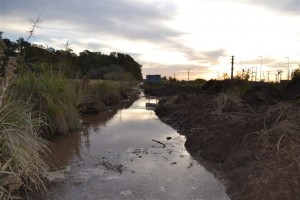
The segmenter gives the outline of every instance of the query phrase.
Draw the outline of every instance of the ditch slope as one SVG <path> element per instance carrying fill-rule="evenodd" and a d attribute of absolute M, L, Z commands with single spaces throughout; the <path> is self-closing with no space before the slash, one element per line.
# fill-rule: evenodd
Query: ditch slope
<path fill-rule="evenodd" d="M 218 173 L 227 183 L 227 192 L 232 199 L 300 199 L 300 102 L 298 96 L 300 92 L 295 89 L 299 81 L 294 81 L 285 86 L 256 83 L 249 83 L 238 81 L 208 81 L 201 87 L 196 87 L 184 84 L 145 85 L 145 92 L 151 95 L 164 96 L 164 100 L 159 103 L 156 113 L 161 120 L 175 128 L 187 138 L 185 145 L 190 154 L 199 161 Z"/>

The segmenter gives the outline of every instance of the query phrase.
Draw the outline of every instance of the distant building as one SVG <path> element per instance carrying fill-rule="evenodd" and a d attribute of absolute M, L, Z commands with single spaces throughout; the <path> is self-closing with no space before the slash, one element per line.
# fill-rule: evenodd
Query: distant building
<path fill-rule="evenodd" d="M 146 75 L 146 79 L 145 82 L 150 83 L 160 83 L 161 81 L 161 75 Z"/>

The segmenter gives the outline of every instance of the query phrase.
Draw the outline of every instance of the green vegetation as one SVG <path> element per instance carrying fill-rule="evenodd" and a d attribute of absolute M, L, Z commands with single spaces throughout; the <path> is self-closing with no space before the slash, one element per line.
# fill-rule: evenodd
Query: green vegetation
<path fill-rule="evenodd" d="M 82 85 L 80 90 L 83 90 L 84 95 L 81 95 L 78 106 L 80 113 L 85 114 L 89 114 L 98 113 L 102 111 L 107 110 L 107 107 L 111 107 L 116 106 L 120 104 L 122 99 L 128 97 L 128 94 L 133 86 L 136 82 L 123 81 L 103 80 L 92 80 L 85 86 L 82 81 L 81 85 Z"/>
<path fill-rule="evenodd" d="M 22 187 L 31 190 L 36 190 L 45 189 L 40 174 L 45 171 L 46 163 L 41 158 L 41 154 L 47 151 L 47 142 L 41 138 L 39 134 L 41 129 L 47 126 L 42 113 L 33 110 L 31 105 L 24 101 L 12 97 L 9 89 L 15 76 L 14 71 L 17 64 L 13 57 L 8 57 L 5 63 L 5 75 L 0 80 L 1 87 L 0 90 L 0 181 L 0 199 L 14 199 L 14 192 Z M 5 48 L 4 44 L 0 40 L 0 55 L 3 59 L 3 53 Z M 4 60 L 0 59 L 0 64 L 3 64 Z"/>
<path fill-rule="evenodd" d="M 14 85 L 12 89 L 12 95 L 15 95 L 15 98 L 19 97 L 23 102 L 27 101 L 36 110 L 40 111 L 45 114 L 47 122 L 52 132 L 62 134 L 66 134 L 79 128 L 80 128 L 79 115 L 76 108 L 77 98 L 78 98 L 75 92 L 75 88 L 71 86 L 71 82 L 67 79 L 59 76 L 52 76 L 48 74 L 34 75 L 36 74 L 28 73 L 17 78 Z M 49 134 L 49 128 L 48 131 Z"/>
<path fill-rule="evenodd" d="M 128 55 L 117 53 L 106 55 L 96 52 L 84 51 L 77 56 L 67 45 L 65 50 L 57 50 L 31 44 L 21 38 L 15 42 L 3 38 L 0 31 L 0 199 L 13 199 L 18 198 L 20 189 L 34 191 L 46 189 L 40 175 L 46 173 L 48 167 L 42 156 L 49 151 L 45 138 L 57 134 L 66 135 L 80 128 L 81 124 L 79 114 L 82 110 L 81 106 L 102 105 L 102 109 L 106 109 L 106 107 L 118 105 L 127 94 L 135 80 L 142 80 L 141 66 Z M 94 79 L 100 78 L 105 80 L 90 80 L 90 77 Z"/>
<path fill-rule="evenodd" d="M 89 92 L 89 94 L 94 96 L 94 97 L 100 101 L 101 101 L 106 105 L 115 105 L 119 103 L 121 99 L 121 95 L 120 94 L 116 88 L 116 84 L 115 86 L 112 82 L 104 81 L 106 82 L 100 82 L 90 85 Z"/>
<path fill-rule="evenodd" d="M 86 75 L 89 75 L 91 79 L 95 79 L 134 80 L 132 79 L 142 80 L 141 68 L 142 66 L 133 59 L 130 55 L 114 52 L 107 55 L 100 52 L 92 52 L 88 50 L 81 52 L 77 55 L 66 45 L 65 50 L 57 50 L 39 45 L 31 44 L 22 38 L 14 42 L 7 39 L 2 39 L 7 48 L 5 49 L 6 60 L 8 56 L 17 56 L 16 51 L 21 49 L 20 58 L 22 65 L 18 69 L 20 72 L 26 70 L 32 72 L 41 73 L 46 72 L 58 75 L 63 75 L 69 78 L 80 78 Z M 6 69 L 4 68 L 6 61 L 0 66 L 0 72 L 2 72 Z"/>
<path fill-rule="evenodd" d="M 38 190 L 45 189 L 42 179 L 40 178 L 40 174 L 46 171 L 46 162 L 41 158 L 41 154 L 48 150 L 46 141 L 39 136 L 39 130 L 47 125 L 41 113 L 32 111 L 32 108 L 20 101 L 11 99 L 6 99 L 0 109 L 0 166 L 0 199 L 12 199 L 14 192 L 22 187 L 25 189 L 34 190 Z"/>
<path fill-rule="evenodd" d="M 292 74 L 292 79 L 300 79 L 300 65 L 299 68 L 295 70 Z"/>

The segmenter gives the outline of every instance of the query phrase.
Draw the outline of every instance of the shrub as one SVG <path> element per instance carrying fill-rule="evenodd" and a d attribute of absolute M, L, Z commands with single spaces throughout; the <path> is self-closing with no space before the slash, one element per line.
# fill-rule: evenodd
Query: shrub
<path fill-rule="evenodd" d="M 100 82 L 90 86 L 90 94 L 100 101 L 102 101 L 104 104 L 109 106 L 116 105 L 120 102 L 121 96 L 119 86 L 113 82 L 105 81 L 101 81 L 103 82 Z"/>
<path fill-rule="evenodd" d="M 79 128 L 80 126 L 79 116 L 76 107 L 77 97 L 75 93 L 75 89 L 71 85 L 70 81 L 64 78 L 57 76 L 52 76 L 48 74 L 44 74 L 37 76 L 34 74 L 28 73 L 16 79 L 16 83 L 13 89 L 13 94 L 20 98 L 25 102 L 33 104 L 34 109 L 43 112 L 47 117 L 47 121 L 52 129 L 55 133 L 66 134 Z"/>
<path fill-rule="evenodd" d="M 13 199 L 13 192 L 19 190 L 22 186 L 30 190 L 40 190 L 45 189 L 42 179 L 40 178 L 40 174 L 46 171 L 46 162 L 41 158 L 41 154 L 48 150 L 46 141 L 39 136 L 39 132 L 40 128 L 46 126 L 43 116 L 38 112 L 32 112 L 31 107 L 20 101 L 10 99 L 5 101 L 0 111 L 0 172 L 0 199 Z"/>
<path fill-rule="evenodd" d="M 15 59 L 9 56 L 8 61 L 4 66 L 5 68 L 5 75 L 0 80 L 1 87 L 0 88 L 0 199 L 15 199 L 14 194 L 21 187 L 32 190 L 38 190 L 45 189 L 43 182 L 39 175 L 43 172 L 46 172 L 46 164 L 41 158 L 41 154 L 48 151 L 47 144 L 39 135 L 39 130 L 47 125 L 44 120 L 43 115 L 39 112 L 33 112 L 31 106 L 27 104 L 27 102 L 18 100 L 18 98 L 12 98 L 9 90 L 15 76 L 14 71 L 17 65 Z M 0 58 L 2 58 L 4 47 L 2 41 L 0 41 Z M 4 60 L 0 59 L 0 64 L 2 64 Z"/>
<path fill-rule="evenodd" d="M 107 92 L 107 94 L 104 94 L 106 95 L 102 97 L 103 101 L 106 104 L 104 105 L 113 106 L 119 104 L 120 100 L 121 100 L 121 96 L 119 92 L 117 91 L 111 91 Z"/>
<path fill-rule="evenodd" d="M 300 79 L 300 65 L 299 68 L 295 70 L 294 71 L 292 74 L 292 80 L 295 79 Z"/>

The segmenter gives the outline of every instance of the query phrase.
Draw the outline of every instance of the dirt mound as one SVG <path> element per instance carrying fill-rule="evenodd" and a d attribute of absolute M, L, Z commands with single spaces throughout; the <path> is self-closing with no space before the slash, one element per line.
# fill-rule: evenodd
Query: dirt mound
<path fill-rule="evenodd" d="M 278 102 L 283 99 L 283 96 L 281 91 L 274 85 L 269 84 L 265 83 L 259 83 L 255 84 L 245 92 L 243 96 L 242 95 L 243 100 L 249 104 L 254 105 L 258 105 L 267 104 L 269 105 Z"/>
<path fill-rule="evenodd" d="M 203 89 L 200 87 L 196 87 L 192 85 L 189 85 L 189 82 L 184 82 L 182 83 L 172 83 L 154 84 L 145 84 L 144 87 L 145 94 L 153 96 L 171 96 L 182 93 L 186 92 L 191 93 L 195 93 L 200 91 Z"/>
<path fill-rule="evenodd" d="M 165 122 L 173 127 L 186 136 L 187 140 L 185 146 L 192 156 L 200 160 L 205 159 L 212 166 L 216 169 L 225 174 L 229 182 L 227 190 L 232 199 L 300 199 L 300 125 L 299 121 L 300 115 L 300 103 L 294 102 L 284 102 L 270 101 L 276 98 L 280 99 L 281 97 L 276 88 L 264 85 L 251 87 L 248 93 L 246 92 L 244 97 L 248 97 L 253 96 L 259 99 L 258 105 L 254 107 L 247 102 L 257 103 L 251 99 L 247 101 L 234 96 L 227 95 L 223 93 L 215 94 L 220 89 L 208 89 L 192 93 L 187 91 L 174 93 L 167 98 L 156 110 L 156 114 Z M 218 87 L 223 84 L 216 83 Z M 264 97 L 261 93 L 266 93 Z"/>
<path fill-rule="evenodd" d="M 292 80 L 287 86 L 285 90 L 285 97 L 288 99 L 300 99 L 300 78 L 296 78 Z"/>
<path fill-rule="evenodd" d="M 235 88 L 237 86 L 241 86 L 250 84 L 249 83 L 249 82 L 242 80 L 225 80 L 221 81 L 215 80 L 209 80 L 204 84 L 202 88 L 206 91 L 211 94 L 216 94 L 222 92 L 224 92 L 231 89 Z"/>

